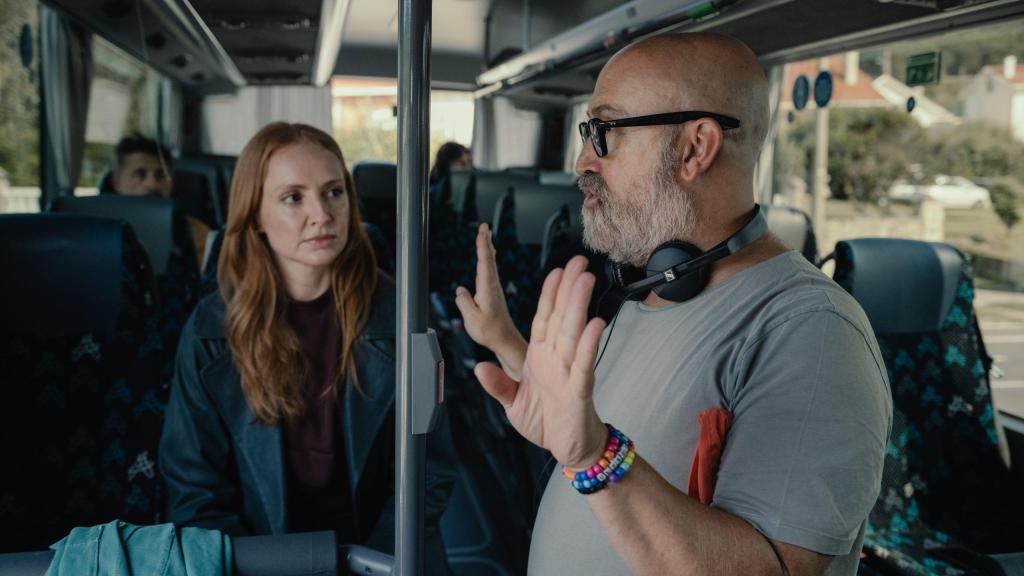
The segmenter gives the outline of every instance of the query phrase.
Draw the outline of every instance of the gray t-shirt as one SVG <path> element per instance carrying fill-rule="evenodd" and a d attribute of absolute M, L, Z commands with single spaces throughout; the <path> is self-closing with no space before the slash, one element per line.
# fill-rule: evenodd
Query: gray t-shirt
<path fill-rule="evenodd" d="M 795 252 L 787 252 L 744 270 L 689 301 L 656 308 L 628 301 L 620 312 L 606 355 L 596 370 L 595 402 L 598 415 L 634 439 L 637 452 L 674 487 L 685 491 L 699 434 L 698 413 L 707 408 L 723 408 L 733 413 L 711 505 L 745 519 L 767 537 L 835 557 L 827 575 L 855 575 L 866 519 L 880 489 L 884 452 L 891 425 L 891 397 L 885 368 L 867 318 L 852 297 Z M 593 516 L 586 499 L 572 489 L 557 466 L 543 496 L 530 550 L 529 573 L 536 576 L 560 573 L 569 566 L 577 574 L 616 575 L 629 573 Z"/>

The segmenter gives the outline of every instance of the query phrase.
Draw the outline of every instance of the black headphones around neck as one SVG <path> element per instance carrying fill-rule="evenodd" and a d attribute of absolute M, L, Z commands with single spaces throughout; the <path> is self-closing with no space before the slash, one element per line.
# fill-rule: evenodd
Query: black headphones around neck
<path fill-rule="evenodd" d="M 767 230 L 766 219 L 759 205 L 755 204 L 753 213 L 749 220 L 741 229 L 724 241 L 705 252 L 692 244 L 681 241 L 669 241 L 656 248 L 649 258 L 644 270 L 607 260 L 606 273 L 612 285 L 624 291 L 630 299 L 642 299 L 651 289 L 660 297 L 673 302 L 684 302 L 698 295 L 706 286 L 710 277 L 711 264 L 746 247 L 763 236 Z"/>

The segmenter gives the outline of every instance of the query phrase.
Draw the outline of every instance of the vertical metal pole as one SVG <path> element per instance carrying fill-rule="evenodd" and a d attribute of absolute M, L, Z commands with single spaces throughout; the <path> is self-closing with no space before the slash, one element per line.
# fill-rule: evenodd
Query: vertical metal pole
<path fill-rule="evenodd" d="M 397 205 L 399 226 L 397 230 L 398 268 L 397 273 L 398 347 L 396 415 L 396 479 L 395 576 L 417 576 L 423 574 L 423 537 L 424 471 L 426 436 L 413 434 L 412 423 L 413 377 L 412 334 L 427 332 L 427 179 L 429 129 L 431 0 L 399 0 L 398 103 L 399 136 Z"/>
<path fill-rule="evenodd" d="M 817 109 L 816 118 L 814 168 L 812 217 L 813 224 L 817 230 L 825 230 L 826 206 L 826 201 L 828 193 L 828 166 L 829 120 L 829 109 L 826 107 Z M 824 58 L 819 61 L 820 70 L 828 70 L 828 59 Z M 831 247 L 825 246 L 823 250 L 828 251 Z"/>

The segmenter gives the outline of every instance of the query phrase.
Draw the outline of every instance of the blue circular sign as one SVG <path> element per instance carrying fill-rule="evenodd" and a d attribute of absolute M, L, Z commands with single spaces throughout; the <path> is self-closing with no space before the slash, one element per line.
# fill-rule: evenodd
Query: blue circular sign
<path fill-rule="evenodd" d="M 792 99 L 795 110 L 802 110 L 807 106 L 810 90 L 810 84 L 808 79 L 805 75 L 801 75 L 796 78 L 792 92 Z"/>
<path fill-rule="evenodd" d="M 816 104 L 819 108 L 823 108 L 827 106 L 831 99 L 833 94 L 833 82 L 832 75 L 827 71 L 822 71 L 817 76 L 814 83 L 814 99 Z"/>
<path fill-rule="evenodd" d="M 913 111 L 916 107 L 916 99 L 912 96 L 907 100 L 906 107 L 908 113 L 912 113 Z"/>
<path fill-rule="evenodd" d="M 20 56 L 23 67 L 30 70 L 33 56 L 33 44 L 31 27 L 27 23 L 22 26 L 20 34 L 20 42 L 19 46 L 20 50 Z"/>

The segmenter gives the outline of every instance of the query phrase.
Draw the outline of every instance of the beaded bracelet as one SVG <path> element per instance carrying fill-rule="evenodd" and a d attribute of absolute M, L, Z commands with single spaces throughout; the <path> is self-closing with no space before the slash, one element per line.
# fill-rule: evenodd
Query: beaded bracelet
<path fill-rule="evenodd" d="M 606 487 L 608 483 L 614 483 L 621 479 L 630 469 L 635 458 L 635 451 L 633 442 L 620 431 L 606 423 L 609 433 L 609 437 L 605 452 L 596 464 L 588 468 L 577 471 L 563 466 L 563 473 L 570 481 L 573 488 L 585 495 L 594 493 Z"/>

